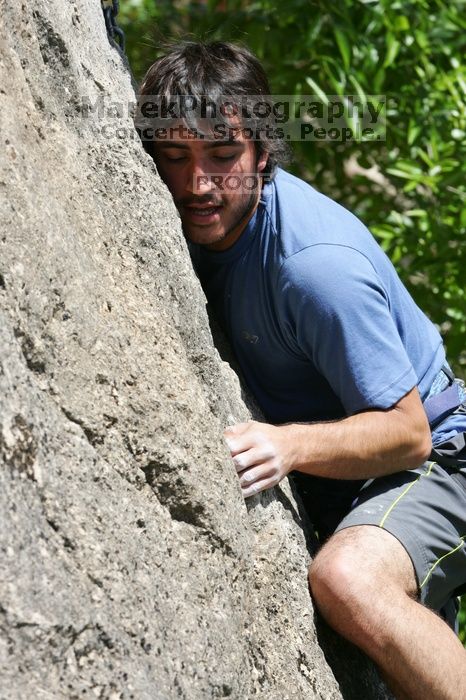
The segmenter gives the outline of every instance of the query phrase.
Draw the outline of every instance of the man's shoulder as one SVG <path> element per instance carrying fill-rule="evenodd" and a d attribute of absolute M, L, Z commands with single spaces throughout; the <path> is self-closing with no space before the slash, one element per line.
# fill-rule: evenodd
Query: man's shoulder
<path fill-rule="evenodd" d="M 285 258 L 295 254 L 306 247 L 323 244 L 340 245 L 362 250 L 372 247 L 374 240 L 365 226 L 357 217 L 344 207 L 299 178 L 284 170 L 278 169 L 272 182 L 266 187 L 265 194 L 269 201 L 269 209 L 276 234 L 279 238 L 281 247 Z"/>

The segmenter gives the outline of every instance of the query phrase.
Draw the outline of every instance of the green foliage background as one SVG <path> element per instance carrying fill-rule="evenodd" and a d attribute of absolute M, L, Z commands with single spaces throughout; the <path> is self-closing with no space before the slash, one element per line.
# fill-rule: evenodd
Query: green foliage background
<path fill-rule="evenodd" d="M 149 66 L 161 52 L 166 39 L 187 38 L 244 42 L 265 64 L 275 95 L 300 95 L 310 94 L 353 95 L 364 102 L 370 94 L 387 96 L 386 140 L 339 143 L 308 141 L 293 144 L 294 160 L 290 169 L 355 212 L 370 228 L 388 254 L 417 302 L 438 326 L 446 342 L 449 359 L 459 375 L 466 375 L 466 300 L 464 267 L 466 258 L 466 70 L 462 61 L 466 46 L 466 6 L 464 0 L 336 0 L 333 4 L 322 0 L 258 0 L 246 3 L 240 0 L 209 0 L 202 2 L 155 0 L 121 0 L 119 21 L 127 36 L 127 51 L 136 79 L 140 80 Z M 466 643 L 466 605 L 462 613 L 462 640 Z"/>

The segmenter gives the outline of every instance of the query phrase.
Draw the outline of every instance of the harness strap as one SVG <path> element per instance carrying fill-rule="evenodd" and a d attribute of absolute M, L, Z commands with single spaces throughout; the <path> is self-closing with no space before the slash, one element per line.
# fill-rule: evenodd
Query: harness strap
<path fill-rule="evenodd" d="M 462 403 L 459 392 L 459 386 L 454 382 L 453 384 L 441 392 L 425 400 L 423 404 L 431 429 L 437 425 L 445 418 L 459 407 Z"/>

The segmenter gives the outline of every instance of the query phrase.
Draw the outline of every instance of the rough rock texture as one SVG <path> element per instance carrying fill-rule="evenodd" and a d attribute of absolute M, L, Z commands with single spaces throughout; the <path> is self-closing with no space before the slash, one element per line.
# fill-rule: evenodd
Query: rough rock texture
<path fill-rule="evenodd" d="M 83 110 L 83 98 L 133 102 L 132 84 L 117 52 L 107 42 L 99 0 L 37 0 L 33 3 L 0 1 L 0 518 L 0 699 L 93 698 L 151 700 L 259 697 L 269 699 L 384 697 L 374 674 L 353 650 L 322 634 L 338 683 L 317 640 L 306 577 L 309 554 L 297 505 L 287 484 L 245 504 L 220 434 L 225 424 L 249 417 L 237 378 L 214 349 L 201 290 L 191 266 L 174 207 L 152 163 L 137 140 L 129 114 L 109 115 Z"/>

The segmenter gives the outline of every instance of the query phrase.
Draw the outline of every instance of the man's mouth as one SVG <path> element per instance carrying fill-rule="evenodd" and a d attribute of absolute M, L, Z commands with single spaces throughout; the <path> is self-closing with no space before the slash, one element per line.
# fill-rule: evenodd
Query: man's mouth
<path fill-rule="evenodd" d="M 221 205 L 213 205 L 211 203 L 207 204 L 197 205 L 191 204 L 184 207 L 187 217 L 194 223 L 201 223 L 208 224 L 213 223 L 218 220 L 220 211 L 222 207 Z"/>
<path fill-rule="evenodd" d="M 213 213 L 219 209 L 221 207 L 217 206 L 212 206 L 214 207 L 207 207 L 209 208 L 201 207 L 189 207 L 190 211 L 192 212 L 202 216 L 207 216 Z"/>

